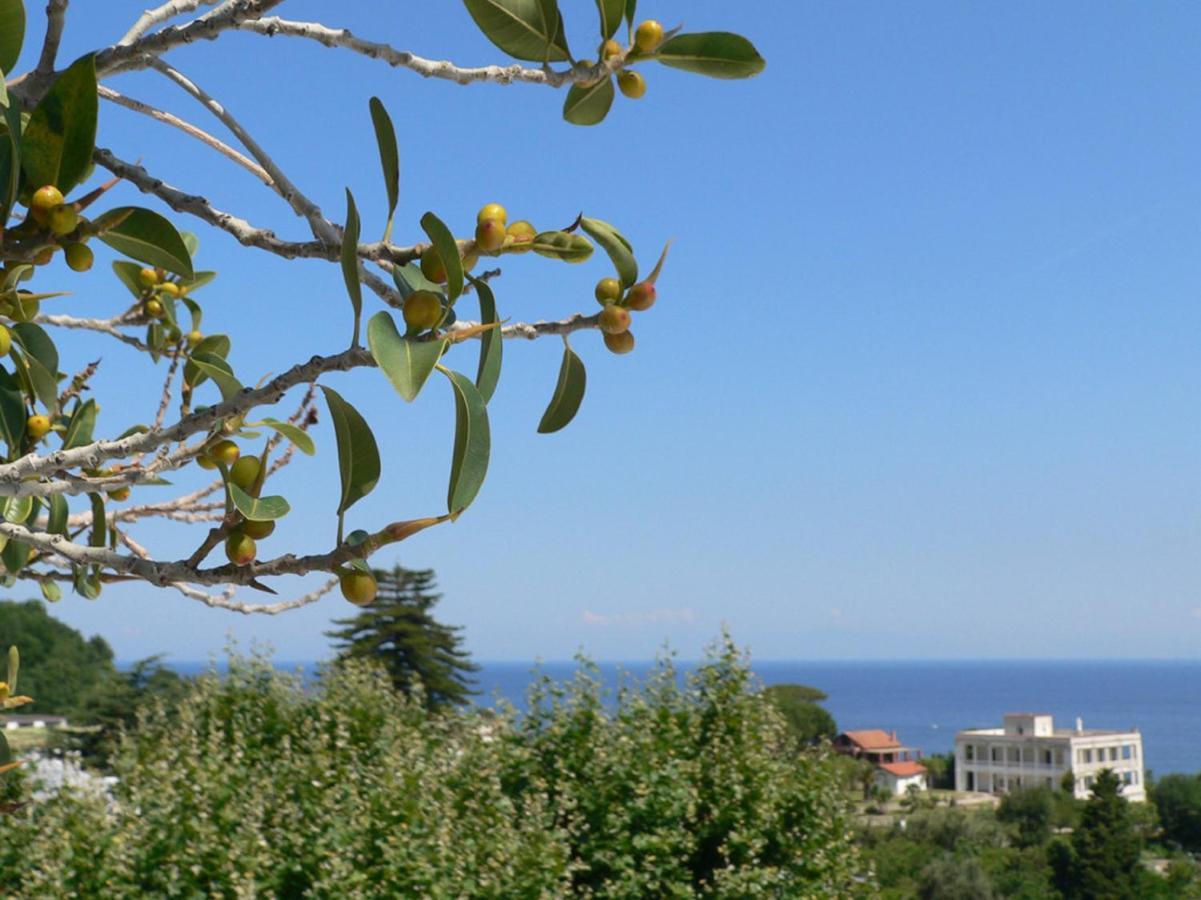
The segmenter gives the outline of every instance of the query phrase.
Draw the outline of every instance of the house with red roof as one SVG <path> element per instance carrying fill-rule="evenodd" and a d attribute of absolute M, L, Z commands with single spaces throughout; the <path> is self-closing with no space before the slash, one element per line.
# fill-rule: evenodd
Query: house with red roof
<path fill-rule="evenodd" d="M 926 768 L 919 762 L 921 751 L 903 745 L 897 738 L 896 732 L 871 729 L 842 732 L 832 742 L 833 749 L 839 753 L 870 762 L 876 769 L 876 783 L 894 796 L 904 796 L 912 786 L 923 791 L 928 787 Z"/>

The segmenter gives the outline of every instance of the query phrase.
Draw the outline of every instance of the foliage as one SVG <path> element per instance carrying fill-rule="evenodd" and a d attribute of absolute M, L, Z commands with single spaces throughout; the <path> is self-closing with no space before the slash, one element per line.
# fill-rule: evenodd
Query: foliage
<path fill-rule="evenodd" d="M 435 620 L 430 611 L 441 597 L 435 591 L 435 573 L 431 570 L 407 570 L 397 565 L 390 571 L 374 571 L 380 590 L 374 601 L 353 618 L 334 620 L 341 628 L 326 634 L 333 639 L 340 659 L 369 659 L 378 661 L 386 669 L 396 689 L 409 694 L 417 690 L 430 708 L 465 703 L 472 692 L 470 674 L 478 670 L 462 647 L 461 629 L 444 625 Z"/>
<path fill-rule="evenodd" d="M 943 754 L 935 753 L 926 754 L 921 761 L 928 771 L 929 787 L 933 789 L 954 790 L 955 786 L 955 754 L 951 752 Z"/>
<path fill-rule="evenodd" d="M 1140 864 L 1141 843 L 1132 823 L 1128 801 L 1121 796 L 1121 781 L 1110 769 L 1099 772 L 1090 795 L 1082 810 L 1079 824 L 1073 833 L 1070 844 L 1056 841 L 1051 861 L 1055 874 L 1055 884 L 1068 900 L 1076 898 L 1136 898 L 1140 896 L 1139 885 L 1144 873 Z"/>
<path fill-rule="evenodd" d="M 1187 850 L 1195 852 L 1201 851 L 1201 774 L 1170 774 L 1157 781 L 1151 791 L 1151 799 L 1158 811 L 1164 838 Z"/>
<path fill-rule="evenodd" d="M 384 670 L 355 660 L 329 669 L 314 690 L 273 670 L 264 659 L 232 658 L 227 677 L 203 676 L 172 709 L 160 702 L 120 744 L 115 804 L 87 794 L 66 794 L 20 811 L 10 820 L 0 852 L 0 883 L 11 896 L 595 896 L 847 896 L 856 893 L 858 863 L 845 809 L 825 751 L 785 755 L 786 730 L 773 709 L 755 694 L 745 662 L 727 642 L 682 683 L 668 660 L 646 684 L 607 698 L 587 672 L 566 686 L 543 681 L 531 695 L 529 716 L 454 709 L 432 716 L 418 699 L 394 691 Z"/>
<path fill-rule="evenodd" d="M 917 894 L 923 900 L 993 900 L 997 895 L 990 879 L 976 858 L 969 856 L 957 858 L 945 855 L 936 858 L 926 865 L 921 873 Z"/>
<path fill-rule="evenodd" d="M 1012 826 L 1016 844 L 1021 847 L 1031 847 L 1043 844 L 1050 838 L 1054 806 L 1051 790 L 1044 788 L 1027 788 L 1010 791 L 1003 797 L 997 810 L 997 819 L 1003 823 Z"/>
<path fill-rule="evenodd" d="M 826 699 L 826 694 L 818 689 L 798 684 L 779 684 L 766 687 L 763 694 L 775 704 L 792 734 L 800 744 L 812 744 L 835 737 L 837 729 L 833 716 L 818 704 Z"/>
<path fill-rule="evenodd" d="M 135 578 L 156 586 L 263 585 L 264 578 L 324 571 L 337 581 L 292 603 L 246 604 L 190 587 L 185 596 L 241 611 L 277 612 L 311 602 L 339 581 L 349 600 L 369 594 L 367 559 L 381 548 L 461 515 L 481 494 L 493 449 L 489 405 L 501 374 L 503 337 L 560 336 L 565 344 L 557 382 L 537 429 L 544 434 L 567 427 L 582 406 L 587 381 L 584 363 L 567 342 L 574 331 L 597 328 L 614 354 L 632 351 L 631 314 L 653 305 L 667 247 L 648 270 L 620 228 L 592 214 L 547 227 L 507 219 L 506 209 L 492 202 L 480 209 L 474 229 L 457 231 L 432 210 L 413 216 L 411 245 L 393 243 L 400 197 L 398 130 L 381 100 L 364 96 L 363 137 L 378 149 L 387 214 L 377 242 L 348 188 L 343 222 L 329 221 L 229 109 L 240 104 L 212 97 L 163 58 L 197 39 L 216 40 L 235 30 L 312 40 L 452 81 L 514 81 L 567 89 L 562 115 L 570 124 L 595 125 L 606 117 L 620 77 L 626 96 L 641 96 L 646 82 L 634 69 L 656 64 L 713 78 L 751 78 L 766 63 L 749 40 L 734 33 L 666 31 L 653 19 L 634 26 L 634 0 L 579 3 L 591 26 L 571 37 L 599 44 L 600 62 L 575 58 L 558 0 L 464 0 L 465 9 L 484 36 L 511 58 L 536 64 L 461 68 L 309 22 L 263 18 L 280 0 L 247 0 L 197 12 L 209 3 L 167 3 L 142 15 L 121 41 L 55 68 L 68 4 L 53 1 L 46 9 L 46 40 L 34 70 L 14 76 L 26 29 L 23 0 L 0 0 L 0 358 L 0 580 L 10 588 L 18 577 L 37 581 L 48 601 L 60 598 L 63 582 L 93 600 L 109 581 Z M 337 263 L 349 301 L 345 329 L 321 329 L 326 350 L 273 377 L 234 369 L 234 335 L 202 332 L 204 288 L 216 275 L 198 267 L 199 240 L 156 210 L 133 206 L 104 207 L 106 192 L 123 179 L 172 208 L 230 233 L 242 243 L 287 258 L 318 258 Z M 369 416 L 319 380 L 328 372 L 376 367 L 405 402 L 416 402 L 435 369 L 446 378 L 454 411 L 446 511 L 365 529 L 345 527 L 357 502 L 379 487 L 385 474 Z M 255 174 L 311 230 L 313 241 L 287 241 L 207 202 L 201 189 L 188 194 L 96 144 L 102 98 L 172 125 Z M 614 273 L 597 314 L 506 325 L 489 280 L 500 272 L 472 273 L 483 257 L 540 257 L 568 264 L 587 262 L 598 245 Z M 319 386 L 333 427 L 340 487 L 332 545 L 324 552 L 284 552 L 260 559 L 259 544 L 292 509 L 287 497 L 267 492 L 271 477 L 301 453 L 316 454 L 314 386 Z M 69 381 L 53 335 L 58 327 L 82 329 L 141 352 L 166 375 L 149 380 L 159 411 L 153 424 L 112 420 L 135 406 L 86 396 L 99 363 L 83 364 Z M 196 100 L 242 144 L 241 151 L 193 124 L 104 85 L 117 72 L 153 70 Z M 105 318 L 69 296 L 70 273 L 92 269 L 96 243 L 118 252 L 111 269 L 132 298 Z M 125 530 L 160 517 L 201 525 L 197 548 L 183 560 L 159 559 L 129 543 Z M 142 503 L 136 516 L 121 515 L 133 489 L 170 484 L 199 477 L 172 499 Z M 289 421 L 249 415 L 307 388 Z M 384 309 L 365 311 L 364 286 L 380 297 Z M 470 322 L 463 299 L 476 296 L 480 319 Z M 230 565 L 205 565 L 221 545 Z M 91 185 L 97 165 L 117 177 Z M 624 19 L 628 44 L 614 40 Z M 56 301 L 54 315 L 41 312 L 44 301 Z M 247 451 L 266 432 L 257 455 Z"/>
<path fill-rule="evenodd" d="M 99 635 L 86 640 L 78 631 L 50 616 L 43 601 L 31 600 L 23 602 L 0 601 L 0 643 L 18 645 L 22 660 L 21 689 L 35 699 L 25 709 L 32 712 L 63 715 L 76 719 L 85 710 L 98 686 L 108 684 L 116 675 L 111 647 Z"/>

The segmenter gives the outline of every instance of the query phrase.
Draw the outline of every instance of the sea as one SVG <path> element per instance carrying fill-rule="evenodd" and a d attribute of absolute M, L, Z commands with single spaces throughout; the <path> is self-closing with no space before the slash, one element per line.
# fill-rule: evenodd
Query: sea
<path fill-rule="evenodd" d="M 1141 731 L 1147 768 L 1155 775 L 1201 772 L 1201 661 L 1021 661 L 857 662 L 757 661 L 751 666 L 763 684 L 798 683 L 816 687 L 829 695 L 825 704 L 841 730 L 877 728 L 893 732 L 906 745 L 927 753 L 951 752 L 957 729 L 1000 726 L 1004 712 L 1051 713 L 1057 727 L 1075 727 L 1078 717 L 1085 727 Z M 476 703 L 486 706 L 501 698 L 521 709 L 535 671 L 559 681 L 570 679 L 578 666 L 571 662 L 481 662 L 476 678 Z M 645 676 L 652 667 L 650 662 L 599 663 L 599 675 L 608 687 Z M 166 662 L 182 674 L 194 674 L 210 667 L 208 663 Z M 315 673 L 316 663 L 276 661 L 279 669 Z M 676 667 L 684 674 L 693 664 L 681 662 Z"/>

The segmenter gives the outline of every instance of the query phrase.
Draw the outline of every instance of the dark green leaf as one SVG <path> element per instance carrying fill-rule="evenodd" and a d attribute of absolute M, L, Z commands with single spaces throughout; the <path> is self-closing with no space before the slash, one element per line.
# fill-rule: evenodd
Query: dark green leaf
<path fill-rule="evenodd" d="M 222 334 L 214 334 L 203 338 L 192 351 L 193 356 L 198 353 L 217 356 L 223 359 L 227 357 L 231 346 L 229 337 Z M 203 383 L 207 379 L 207 375 L 189 359 L 185 364 L 184 371 L 184 383 L 193 388 Z"/>
<path fill-rule="evenodd" d="M 596 0 L 600 21 L 600 32 L 603 41 L 613 37 L 620 25 L 626 6 L 626 0 Z"/>
<path fill-rule="evenodd" d="M 44 329 L 34 323 L 22 322 L 12 326 L 13 337 L 17 342 L 28 354 L 36 359 L 51 373 L 57 374 L 59 362 L 58 352 L 52 340 Z"/>
<path fill-rule="evenodd" d="M 244 387 L 234 375 L 232 368 L 224 358 L 215 354 L 195 350 L 191 355 L 189 361 L 197 370 L 213 380 L 217 385 L 222 395 L 223 400 L 229 400 L 239 395 Z"/>
<path fill-rule="evenodd" d="M 0 366 L 0 434 L 8 446 L 10 456 L 20 452 L 25 432 L 27 416 L 22 393 L 17 379 L 4 368 Z"/>
<path fill-rule="evenodd" d="M 69 505 L 65 497 L 60 494 L 54 494 L 50 498 L 46 531 L 52 534 L 66 534 L 68 525 L 69 511 Z"/>
<path fill-rule="evenodd" d="M 394 213 L 398 203 L 399 193 L 399 154 L 394 126 L 390 117 L 379 98 L 373 97 L 368 101 L 378 147 L 388 203 L 388 214 L 383 239 L 386 243 L 390 240 Z"/>
<path fill-rule="evenodd" d="M 90 54 L 82 57 L 61 73 L 34 110 L 22 136 L 21 161 L 29 183 L 33 188 L 53 184 L 66 194 L 84 179 L 91 166 L 97 125 L 98 99 L 94 56 Z"/>
<path fill-rule="evenodd" d="M 54 375 L 42 365 L 38 359 L 26 353 L 12 352 L 10 356 L 19 375 L 23 377 L 29 389 L 46 408 L 48 412 L 53 412 L 57 405 L 57 381 Z"/>
<path fill-rule="evenodd" d="M 369 322 L 367 332 L 368 345 L 376 362 L 403 399 L 410 402 L 414 400 L 427 380 L 445 349 L 447 342 L 440 340 L 417 341 L 404 338 L 398 331 L 392 316 L 386 311 L 379 311 Z"/>
<path fill-rule="evenodd" d="M 560 231 L 549 231 L 537 234 L 531 246 L 534 252 L 547 257 L 560 259 L 567 262 L 578 263 L 587 260 L 591 255 L 594 249 L 591 243 L 582 235 Z"/>
<path fill-rule="evenodd" d="M 467 9 L 485 36 L 503 51 L 518 59 L 536 62 L 569 60 L 570 56 L 563 30 L 562 18 L 553 0 L 464 0 Z"/>
<path fill-rule="evenodd" d="M 448 493 L 448 511 L 453 515 L 458 515 L 475 499 L 485 479 L 490 455 L 490 430 L 485 401 L 475 386 L 465 375 L 440 367 L 450 382 L 454 393 L 456 413 L 456 424 L 451 472 Z"/>
<path fill-rule="evenodd" d="M 315 444 L 311 436 L 298 426 L 271 418 L 267 418 L 255 424 L 271 428 L 293 443 L 301 452 L 311 456 L 315 454 L 316 450 Z"/>
<path fill-rule="evenodd" d="M 270 496 L 259 498 L 252 497 L 237 485 L 227 480 L 226 485 L 235 508 L 247 519 L 253 521 L 271 521 L 279 519 L 286 515 L 290 510 L 290 506 L 286 499 L 281 496 Z"/>
<path fill-rule="evenodd" d="M 107 524 L 104 499 L 99 493 L 88 493 L 93 515 L 91 532 L 89 542 L 92 547 L 105 547 L 107 543 Z"/>
<path fill-rule="evenodd" d="M 498 382 L 502 365 L 503 339 L 498 327 L 483 332 L 480 336 L 480 353 L 479 364 L 475 383 L 485 403 L 490 402 Z M 494 295 L 485 281 L 468 276 L 479 297 L 482 325 L 497 322 L 498 318 Z"/>
<path fill-rule="evenodd" d="M 427 290 L 440 295 L 444 293 L 442 286 L 434 283 L 425 278 L 417 265 L 411 263 L 404 266 L 394 266 L 393 271 L 393 279 L 403 299 L 407 299 L 409 295 L 418 290 Z"/>
<path fill-rule="evenodd" d="M 190 318 L 190 330 L 195 331 L 199 330 L 203 317 L 203 312 L 201 307 L 194 301 L 187 297 L 181 297 L 180 302 L 189 310 Z"/>
<path fill-rule="evenodd" d="M 763 71 L 765 62 L 750 41 L 740 35 L 722 32 L 680 34 L 664 42 L 655 53 L 658 61 L 668 66 L 716 78 L 729 79 L 749 78 Z"/>
<path fill-rule="evenodd" d="M 33 497 L 28 496 L 4 498 L 3 519 L 9 523 L 22 524 L 29 518 L 33 510 Z"/>
<path fill-rule="evenodd" d="M 442 261 L 447 274 L 447 292 L 449 301 L 452 305 L 462 293 L 464 273 L 457 243 L 449 229 L 445 225 L 433 212 L 426 212 L 421 219 L 421 224 Z"/>
<path fill-rule="evenodd" d="M 76 406 L 64 434 L 63 445 L 64 450 L 86 445 L 92 442 L 97 413 L 97 406 L 92 398 L 83 403 Z"/>
<path fill-rule="evenodd" d="M 12 103 L 2 110 L 3 120 L 6 127 L 0 137 L 0 221 L 7 221 L 9 213 L 17 198 L 21 177 L 20 152 L 21 130 L 21 118 L 18 104 Z"/>
<path fill-rule="evenodd" d="M 380 458 L 377 444 L 369 427 L 358 411 L 331 388 L 322 385 L 333 424 L 337 442 L 341 483 L 341 494 L 338 510 L 340 515 L 374 488 L 380 477 Z"/>
<path fill-rule="evenodd" d="M 112 261 L 112 267 L 114 272 L 120 280 L 134 296 L 140 298 L 145 289 L 141 284 L 139 276 L 143 266 L 137 263 L 122 260 Z"/>
<path fill-rule="evenodd" d="M 570 123 L 585 126 L 598 124 L 606 117 L 612 105 L 615 95 L 612 77 L 607 76 L 595 84 L 586 87 L 576 84 L 569 89 L 563 108 L 563 118 Z"/>
<path fill-rule="evenodd" d="M 629 289 L 638 279 L 638 264 L 629 244 L 620 233 L 610 224 L 601 220 L 584 217 L 580 219 L 583 230 L 590 236 L 606 251 L 613 263 L 623 286 Z"/>
<path fill-rule="evenodd" d="M 13 539 L 9 539 L 0 552 L 0 559 L 8 573 L 15 575 L 25 566 L 31 554 L 31 547 L 26 543 Z"/>
<path fill-rule="evenodd" d="M 354 312 L 354 342 L 357 346 L 359 335 L 358 331 L 362 305 L 362 287 L 359 279 L 358 262 L 358 246 L 360 234 L 360 220 L 352 193 L 347 188 L 346 192 L 347 208 L 346 218 L 341 247 L 341 265 L 344 279 Z"/>
<path fill-rule="evenodd" d="M 120 207 L 105 212 L 94 220 L 100 240 L 122 253 L 152 266 L 157 266 L 189 280 L 194 277 L 190 255 L 178 231 L 166 218 L 150 210 L 137 207 Z"/>
<path fill-rule="evenodd" d="M 565 346 L 558 381 L 552 398 L 538 426 L 538 433 L 553 433 L 565 427 L 575 416 L 581 404 L 586 389 L 586 370 L 582 361 L 569 346 Z"/>
<path fill-rule="evenodd" d="M 633 29 L 636 12 L 637 0 L 626 0 L 625 5 L 625 17 L 629 28 Z"/>
<path fill-rule="evenodd" d="M 3 76 L 12 72 L 20 54 L 25 30 L 25 12 L 22 0 L 0 0 L 0 81 L 4 81 Z"/>

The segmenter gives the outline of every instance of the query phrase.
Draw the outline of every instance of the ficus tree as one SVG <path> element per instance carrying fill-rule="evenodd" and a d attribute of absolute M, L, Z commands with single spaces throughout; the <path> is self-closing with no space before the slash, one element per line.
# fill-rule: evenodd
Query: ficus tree
<path fill-rule="evenodd" d="M 328 219 L 221 99 L 169 62 L 174 48 L 239 32 L 316 42 L 426 76 L 458 82 L 522 83 L 566 90 L 562 118 L 577 126 L 603 121 L 618 92 L 635 99 L 647 90 L 640 69 L 656 63 L 716 78 L 747 78 L 765 65 L 748 40 L 726 32 L 684 33 L 649 20 L 636 24 L 636 0 L 580 2 L 579 38 L 597 47 L 596 60 L 575 57 L 557 0 L 463 0 L 473 22 L 508 59 L 476 68 L 435 61 L 319 23 L 268 16 L 283 0 L 171 0 L 143 12 L 118 42 L 60 64 L 57 48 L 69 19 L 68 0 L 48 0 L 43 46 L 32 71 L 15 73 L 28 15 L 22 0 L 0 0 L 0 506 L 3 582 L 36 581 L 51 601 L 67 586 L 92 599 L 110 582 L 138 580 L 238 611 L 275 613 L 311 602 L 338 585 L 351 601 L 369 603 L 377 589 L 367 560 L 382 547 L 459 516 L 477 498 L 490 456 L 489 402 L 500 380 L 504 339 L 556 336 L 564 342 L 563 360 L 538 432 L 554 432 L 571 422 L 585 394 L 585 367 L 568 342 L 574 333 L 595 328 L 614 354 L 632 351 L 631 317 L 652 307 L 667 248 L 649 268 L 602 210 L 565 214 L 562 227 L 512 220 L 498 203 L 482 207 L 473 233 L 455 234 L 435 211 L 398 222 L 399 158 L 396 131 L 385 105 L 365 96 L 364 139 L 377 143 L 388 216 L 383 223 L 365 224 L 348 189 L 343 222 Z M 198 239 L 184 225 L 190 219 L 227 232 L 246 247 L 288 258 L 320 258 L 337 264 L 349 299 L 341 328 L 330 327 L 328 350 L 275 375 L 233 369 L 229 353 L 239 335 L 204 332 L 205 287 L 216 275 L 199 267 Z M 391 523 L 348 522 L 353 506 L 381 482 L 381 457 L 370 424 L 352 402 L 322 381 L 323 375 L 360 367 L 377 367 L 404 402 L 413 402 L 431 378 L 446 378 L 455 409 L 446 510 Z M 289 241 L 132 162 L 138 149 L 96 146 L 97 123 L 106 103 L 144 114 L 249 171 L 305 223 L 312 239 Z M 599 245 L 610 270 L 594 288 L 600 311 L 525 323 L 505 320 L 483 257 L 530 255 L 557 264 L 585 263 Z M 271 491 L 272 475 L 318 448 L 309 432 L 322 408 L 333 426 L 341 490 L 326 545 L 268 551 L 275 522 L 291 511 L 288 499 Z M 53 336 L 61 328 L 85 329 L 160 368 L 145 401 L 149 422 L 121 421 L 117 414 L 138 408 L 135 398 L 105 404 L 90 388 L 96 365 L 61 358 Z M 236 139 L 234 147 L 201 126 L 104 84 L 113 75 L 134 70 L 151 72 L 175 86 Z M 112 253 L 111 270 L 130 292 L 128 303 L 108 317 L 85 317 L 76 304 L 99 244 Z M 184 559 L 159 559 L 134 529 L 157 518 L 198 525 L 195 551 Z M 318 591 L 280 602 L 248 603 L 233 599 L 239 585 L 273 593 L 272 579 L 314 572 L 332 576 Z M 157 199 L 168 211 L 106 204 L 106 191 L 123 180 Z M 147 499 L 140 486 L 184 486 L 169 499 Z M 291 415 L 278 419 L 267 412 L 282 401 Z M 209 561 L 220 547 L 226 560 Z M 414 242 L 394 240 L 404 230 Z"/>

